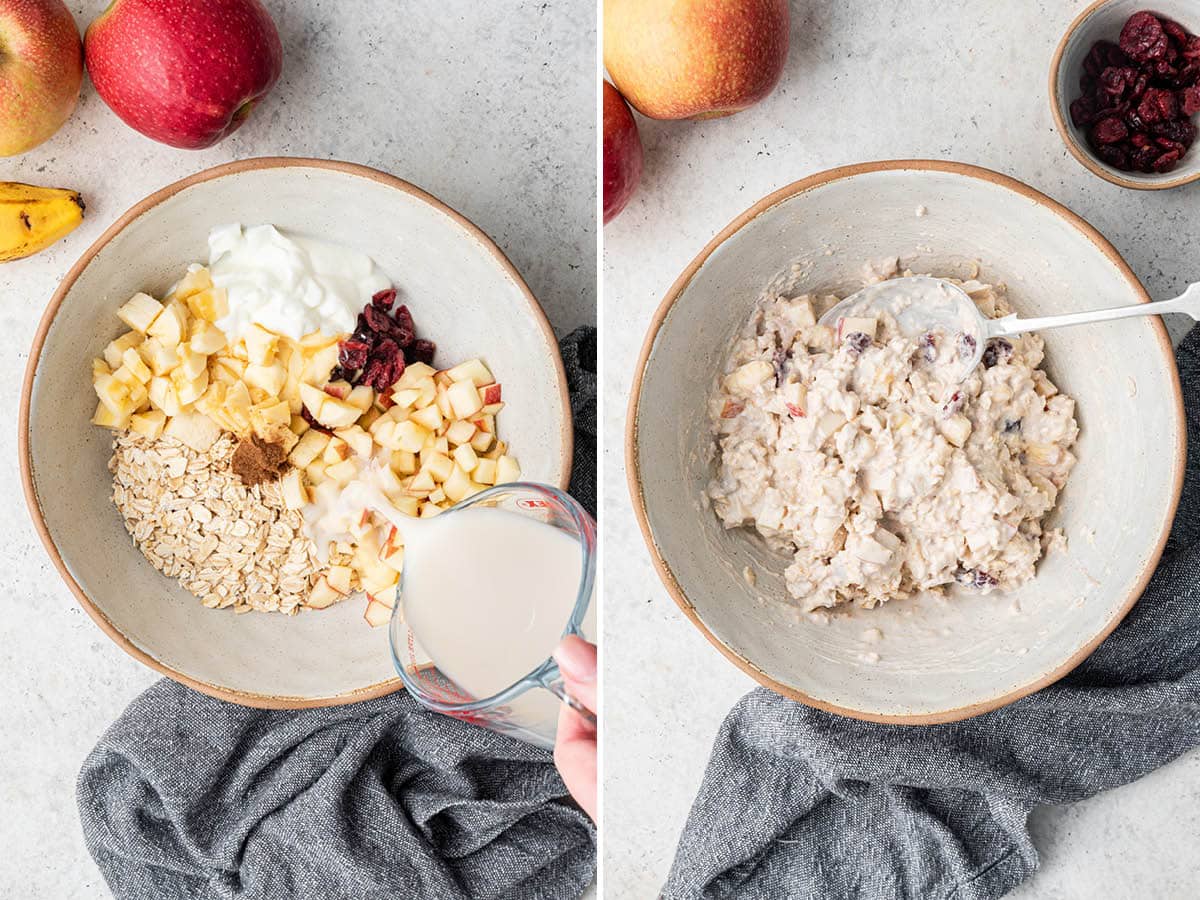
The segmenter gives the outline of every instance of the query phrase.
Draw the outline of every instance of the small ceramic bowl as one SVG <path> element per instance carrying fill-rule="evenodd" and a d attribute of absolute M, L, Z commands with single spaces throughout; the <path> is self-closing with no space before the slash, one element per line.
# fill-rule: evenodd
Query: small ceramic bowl
<path fill-rule="evenodd" d="M 1068 549 L 1045 556 L 1034 579 L 1013 593 L 984 596 L 952 590 L 948 600 L 926 595 L 822 618 L 802 614 L 786 595 L 782 575 L 787 563 L 748 528 L 726 530 L 702 498 L 715 470 L 706 404 L 726 355 L 764 288 L 773 283 L 790 292 L 849 292 L 862 285 L 864 262 L 897 255 L 913 272 L 968 277 L 1007 284 L 1015 311 L 1027 316 L 1149 301 L 1144 289 L 1112 246 L 1076 214 L 1019 182 L 987 170 L 948 162 L 896 161 L 844 167 L 804 179 L 763 199 L 723 230 L 681 274 L 656 313 L 636 368 L 627 424 L 627 466 L 633 505 L 659 575 L 686 615 L 732 661 L 767 687 L 808 704 L 857 718 L 896 723 L 930 723 L 961 719 L 1004 705 L 1065 675 L 1112 630 L 1140 595 L 1163 550 L 1181 489 L 1185 454 L 1185 429 L 1180 388 L 1168 334 L 1158 318 L 1045 331 L 1047 369 L 1058 387 L 1077 400 L 1078 461 L 1048 525 L 1065 529 Z M 755 587 L 742 576 L 746 565 L 758 573 Z"/>
<path fill-rule="evenodd" d="M 363 603 L 355 600 L 295 616 L 210 610 L 151 566 L 133 544 L 111 499 L 110 433 L 89 423 L 96 402 L 90 387 L 90 362 L 122 329 L 115 309 L 137 290 L 162 295 L 191 262 L 207 260 L 207 235 L 211 227 L 228 222 L 271 223 L 286 231 L 338 241 L 370 254 L 399 288 L 424 333 L 439 343 L 439 360 L 456 361 L 481 355 L 504 384 L 506 407 L 499 422 L 528 479 L 565 487 L 569 477 L 572 436 L 566 381 L 553 332 L 536 300 L 511 264 L 479 229 L 435 198 L 397 178 L 356 165 L 321 160 L 253 159 L 216 167 L 158 191 L 129 210 L 76 262 L 55 293 L 36 333 L 25 378 L 20 415 L 20 462 L 29 511 L 53 562 L 85 610 L 118 645 L 145 664 L 204 693 L 247 705 L 284 708 L 346 703 L 388 693 L 402 686 L 393 669 L 385 628 L 370 628 L 363 620 Z"/>
<path fill-rule="evenodd" d="M 1057 46 L 1050 68 L 1049 87 L 1051 110 L 1059 132 L 1071 154 L 1090 171 L 1111 183 L 1132 189 L 1155 190 L 1177 187 L 1200 179 L 1200 144 L 1193 145 L 1174 170 L 1159 174 L 1122 171 L 1101 160 L 1088 145 L 1085 132 L 1071 121 L 1069 106 L 1080 95 L 1079 78 L 1083 71 L 1083 63 L 1095 42 L 1101 40 L 1116 42 L 1126 21 L 1136 12 L 1148 10 L 1175 21 L 1194 34 L 1200 33 L 1200 3 L 1195 0 L 1159 0 L 1149 4 L 1140 0 L 1098 0 L 1077 16 Z"/>

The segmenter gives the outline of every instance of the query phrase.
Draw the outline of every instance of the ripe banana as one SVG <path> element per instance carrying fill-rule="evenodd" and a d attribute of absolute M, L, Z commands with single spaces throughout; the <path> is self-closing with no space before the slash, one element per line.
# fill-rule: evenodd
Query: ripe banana
<path fill-rule="evenodd" d="M 30 256 L 44 249 L 74 230 L 82 222 L 85 206 L 79 192 L 62 189 L 46 188 L 14 182 L 0 182 L 0 263 Z"/>

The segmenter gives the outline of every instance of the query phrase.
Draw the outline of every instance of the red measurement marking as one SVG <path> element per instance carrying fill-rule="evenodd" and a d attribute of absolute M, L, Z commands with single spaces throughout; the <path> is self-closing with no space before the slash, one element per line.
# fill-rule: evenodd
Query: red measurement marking
<path fill-rule="evenodd" d="M 551 503 L 545 500 L 535 499 L 521 499 L 517 501 L 517 505 L 524 509 L 548 509 L 552 508 Z"/>

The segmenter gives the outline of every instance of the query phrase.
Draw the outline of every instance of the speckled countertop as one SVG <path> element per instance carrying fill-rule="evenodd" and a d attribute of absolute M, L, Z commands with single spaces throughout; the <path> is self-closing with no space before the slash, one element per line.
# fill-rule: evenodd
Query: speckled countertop
<path fill-rule="evenodd" d="M 1003 3 L 862 2 L 793 2 L 792 51 L 781 87 L 760 106 L 723 121 L 672 124 L 639 120 L 648 157 L 641 191 L 624 213 L 604 230 L 605 484 L 606 591 L 605 884 L 607 897 L 648 898 L 661 886 L 721 719 L 752 682 L 718 654 L 676 608 L 654 574 L 629 506 L 623 463 L 624 413 L 634 363 L 653 311 L 676 276 L 712 236 L 760 197 L 801 177 L 836 165 L 887 158 L 929 157 L 975 163 L 1018 177 L 1074 209 L 1108 235 L 1156 298 L 1172 297 L 1200 274 L 1200 186 L 1160 193 L 1126 191 L 1095 178 L 1068 155 L 1052 124 L 1046 86 L 1050 56 L 1064 29 L 1089 0 L 1013 0 Z M 1191 897 L 1200 881 L 1200 754 L 1193 753 L 1138 782 L 1071 807 L 1039 810 L 1030 821 L 1043 869 L 1012 897 L 1058 900 Z M 1186 323 L 1171 322 L 1177 336 Z"/>
<path fill-rule="evenodd" d="M 200 152 L 177 151 L 151 142 L 121 124 L 85 83 L 82 104 L 65 128 L 46 145 L 15 159 L 0 159 L 0 178 L 77 188 L 88 202 L 88 220 L 72 236 L 36 258 L 0 266 L 0 379 L 9 386 L 0 405 L 6 427 L 0 437 L 0 492 L 10 500 L 0 511 L 0 577 L 6 610 L 0 645 L 0 756 L 5 760 L 0 778 L 0 897 L 55 900 L 111 897 L 82 844 L 74 799 L 74 782 L 81 760 L 127 703 L 156 677 L 109 642 L 75 603 L 50 564 L 25 514 L 17 468 L 16 426 L 19 386 L 37 321 L 61 276 L 86 247 L 129 206 L 159 187 L 209 166 L 237 158 L 272 155 L 338 158 L 375 166 L 412 181 L 458 209 L 492 237 L 520 269 L 560 334 L 595 319 L 594 6 L 587 0 L 482 4 L 460 0 L 352 0 L 264 0 L 279 25 L 285 49 L 285 74 L 268 101 L 239 132 L 215 148 Z M 108 0 L 68 1 L 82 29 Z"/>

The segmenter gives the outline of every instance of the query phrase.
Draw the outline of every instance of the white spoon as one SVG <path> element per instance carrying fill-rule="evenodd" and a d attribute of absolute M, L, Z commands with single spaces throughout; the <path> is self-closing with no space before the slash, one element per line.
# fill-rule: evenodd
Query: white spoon
<path fill-rule="evenodd" d="M 1180 313 L 1200 322 L 1200 282 L 1190 285 L 1182 295 L 1174 299 L 1084 312 L 1022 319 L 1013 314 L 997 319 L 986 318 L 971 299 L 959 286 L 933 276 L 913 276 L 882 281 L 859 291 L 837 304 L 822 316 L 819 323 L 837 330 L 842 319 L 857 317 L 873 318 L 883 312 L 891 313 L 904 336 L 915 337 L 940 329 L 951 335 L 965 335 L 959 342 L 960 352 L 973 348 L 972 353 L 961 352 L 965 367 L 961 377 L 965 378 L 976 368 L 990 339 L 1032 331 L 1133 317 Z"/>

